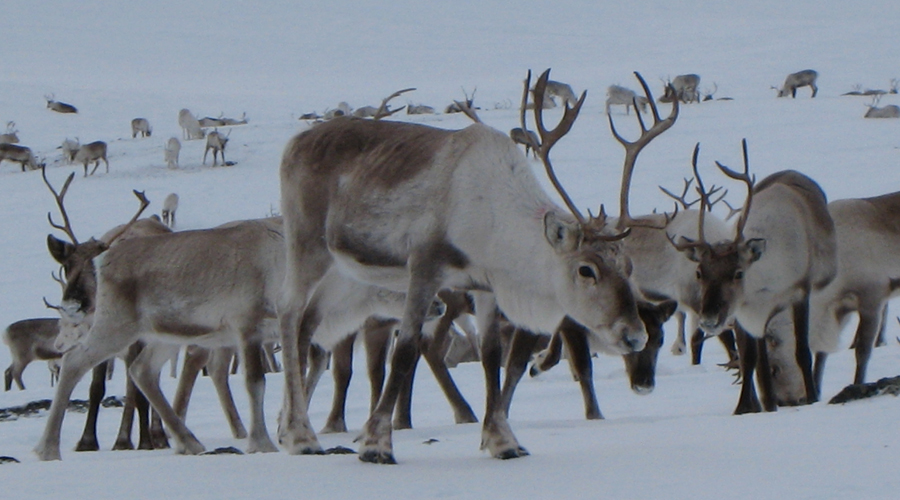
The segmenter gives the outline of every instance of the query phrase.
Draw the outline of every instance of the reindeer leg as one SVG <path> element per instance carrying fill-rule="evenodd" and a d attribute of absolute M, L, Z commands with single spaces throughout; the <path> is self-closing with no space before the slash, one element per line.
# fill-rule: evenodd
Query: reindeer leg
<path fill-rule="evenodd" d="M 807 292 L 802 300 L 794 304 L 792 309 L 796 341 L 795 354 L 798 365 L 802 372 L 806 389 L 806 403 L 811 404 L 817 402 L 819 396 L 813 373 L 813 368 L 812 355 L 809 344 L 809 294 Z"/>
<path fill-rule="evenodd" d="M 160 414 L 151 408 L 150 413 L 149 435 L 152 445 L 152 449 L 156 450 L 161 449 L 169 449 L 170 447 L 166 433 L 164 429 Z"/>
<path fill-rule="evenodd" d="M 393 320 L 387 321 L 382 319 L 370 317 L 365 321 L 363 338 L 367 356 L 367 368 L 370 385 L 370 414 L 375 410 L 382 393 L 386 376 L 385 367 L 391 339 L 397 323 Z"/>
<path fill-rule="evenodd" d="M 334 381 L 334 390 L 332 408 L 325 425 L 319 433 L 340 433 L 347 432 L 345 418 L 346 398 L 352 375 L 353 347 L 357 334 L 353 333 L 336 344 L 332 351 L 332 365 L 331 369 Z"/>
<path fill-rule="evenodd" d="M 859 321 L 855 337 L 854 346 L 856 361 L 856 368 L 854 378 L 854 384 L 861 384 L 865 382 L 867 367 L 876 338 L 878 334 L 881 312 L 885 305 L 866 297 L 860 299 L 859 316 Z"/>
<path fill-rule="evenodd" d="M 402 382 L 394 409 L 394 415 L 391 427 L 395 430 L 412 429 L 411 415 L 412 393 L 416 371 L 421 355 L 422 349 L 428 346 L 420 336 L 420 344 L 412 361 L 411 366 L 407 375 Z"/>
<path fill-rule="evenodd" d="M 137 389 L 130 377 L 126 377 L 126 382 L 125 405 L 123 411 L 117 438 L 112 450 L 117 451 L 134 449 L 134 445 L 131 437 L 133 426 L 137 393 Z M 143 346 L 139 341 L 130 346 L 125 358 L 126 370 L 137 356 L 140 352 Z"/>
<path fill-rule="evenodd" d="M 457 387 L 449 371 L 445 358 L 449 345 L 449 331 L 452 321 L 444 322 L 442 318 L 432 340 L 428 344 L 428 348 L 424 350 L 423 355 L 443 392 L 454 412 L 455 424 L 478 422 L 477 417 Z"/>
<path fill-rule="evenodd" d="M 564 320 L 565 327 L 561 328 L 562 336 L 569 355 L 568 359 L 577 374 L 584 402 L 586 419 L 590 420 L 603 419 L 597 399 L 593 381 L 591 354 L 586 331 L 582 328 L 572 328 L 568 321 Z"/>
<path fill-rule="evenodd" d="M 678 356 L 683 355 L 686 351 L 686 340 L 685 335 L 686 319 L 686 313 L 682 311 L 676 311 L 677 331 L 678 331 L 676 339 L 671 348 L 671 354 Z"/>
<path fill-rule="evenodd" d="M 207 365 L 211 356 L 211 350 L 194 345 L 189 345 L 185 351 L 185 358 L 184 363 L 173 402 L 173 409 L 182 420 L 186 420 L 186 414 L 188 410 L 190 400 L 197 377 L 202 369 Z"/>
<path fill-rule="evenodd" d="M 489 451 L 494 458 L 509 459 L 528 455 L 527 450 L 518 443 L 509 425 L 505 409 L 501 401 L 500 378 L 500 368 L 502 360 L 502 347 L 497 319 L 498 310 L 493 296 L 480 292 L 476 297 L 476 312 L 479 317 L 479 332 L 483 332 L 481 342 L 482 365 L 485 373 L 486 395 L 485 416 L 483 420 L 482 439 L 481 448 Z"/>
<path fill-rule="evenodd" d="M 97 421 L 100 405 L 105 394 L 106 373 L 109 361 L 107 360 L 96 366 L 93 371 L 89 394 L 89 409 L 82 436 L 76 446 L 75 451 L 99 451 L 99 446 L 96 431 Z"/>
<path fill-rule="evenodd" d="M 205 448 L 188 429 L 169 404 L 159 386 L 159 379 L 161 370 L 166 361 L 171 357 L 171 352 L 167 349 L 155 344 L 146 347 L 133 363 L 129 370 L 135 382 L 171 432 L 176 442 L 176 451 L 180 454 L 190 454 L 194 455 L 204 452 Z"/>
<path fill-rule="evenodd" d="M 740 327 L 736 325 L 735 330 L 740 359 L 742 384 L 739 402 L 733 414 L 737 415 L 762 412 L 762 408 L 756 394 L 753 377 L 753 373 L 757 363 L 757 359 L 758 355 L 757 350 L 758 344 L 749 334 Z"/>
<path fill-rule="evenodd" d="M 327 367 L 330 353 L 317 344 L 313 343 L 310 347 L 309 352 L 309 368 L 305 387 L 306 393 L 306 400 L 307 406 L 310 404 L 312 396 L 324 372 Z"/>
<path fill-rule="evenodd" d="M 404 380 L 410 373 L 418 356 L 419 339 L 424 321 L 438 290 L 440 282 L 439 277 L 442 270 L 436 255 L 432 255 L 428 252 L 410 255 L 409 262 L 411 279 L 407 294 L 405 310 L 400 326 L 400 333 L 396 343 L 387 384 L 374 411 L 363 428 L 359 458 L 365 462 L 385 464 L 396 464 L 392 448 L 392 436 L 391 417 Z"/>
<path fill-rule="evenodd" d="M 705 341 L 705 333 L 701 328 L 696 328 L 693 333 L 691 339 L 692 365 L 700 365 L 701 363 L 703 346 Z"/>
<path fill-rule="evenodd" d="M 246 385 L 251 405 L 251 428 L 247 452 L 251 453 L 262 452 L 278 452 L 277 448 L 270 438 L 265 423 L 264 410 L 265 374 L 263 359 L 262 342 L 246 342 L 243 347 Z"/>
<path fill-rule="evenodd" d="M 766 412 L 770 412 L 777 411 L 778 404 L 775 394 L 774 384 L 768 354 L 768 349 L 764 338 L 755 339 L 757 346 L 757 366 L 756 375 L 763 406 Z"/>
<path fill-rule="evenodd" d="M 231 361 L 235 354 L 235 349 L 226 347 L 213 350 L 207 365 L 210 378 L 213 383 L 222 409 L 229 424 L 234 439 L 243 439 L 249 437 L 235 404 L 229 384 L 230 367 Z"/>
<path fill-rule="evenodd" d="M 506 362 L 506 374 L 500 395 L 500 406 L 508 419 L 512 399 L 516 388 L 522 377 L 540 339 L 539 335 L 523 328 L 515 328 L 510 343 L 509 352 Z"/>

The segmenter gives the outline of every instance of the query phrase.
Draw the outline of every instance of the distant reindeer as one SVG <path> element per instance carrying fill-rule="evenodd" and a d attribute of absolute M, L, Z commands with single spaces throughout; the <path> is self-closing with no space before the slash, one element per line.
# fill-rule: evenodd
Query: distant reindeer
<path fill-rule="evenodd" d="M 106 168 L 106 173 L 109 173 L 109 164 L 107 158 L 107 143 L 100 141 L 96 141 L 91 143 L 80 146 L 73 159 L 74 162 L 83 164 L 84 170 L 84 177 L 88 177 L 88 164 L 94 161 L 94 168 L 91 170 L 90 175 L 94 174 L 99 166 L 100 160 L 104 161 Z"/>
<path fill-rule="evenodd" d="M 141 137 L 150 137 L 152 134 L 152 129 L 150 126 L 149 121 L 145 118 L 136 118 L 131 121 L 132 138 L 136 138 L 139 133 L 141 134 Z"/>
<path fill-rule="evenodd" d="M 539 138 L 535 132 L 518 127 L 511 129 L 509 133 L 510 137 L 514 142 L 525 146 L 525 151 L 526 157 L 530 151 L 534 158 L 537 158 L 540 145 Z"/>
<path fill-rule="evenodd" d="M 10 391 L 13 380 L 21 391 L 25 389 L 21 374 L 32 360 L 51 360 L 61 358 L 63 353 L 54 348 L 54 343 L 59 332 L 59 318 L 38 318 L 18 321 L 8 326 L 3 335 L 3 342 L 9 347 L 12 360 L 11 364 L 5 371 L 5 391 Z"/>
<path fill-rule="evenodd" d="M 435 108 L 426 105 L 418 104 L 408 104 L 406 108 L 407 115 L 431 114 L 435 114 Z"/>
<path fill-rule="evenodd" d="M 671 82 L 667 82 L 664 90 L 664 94 L 658 101 L 666 103 L 672 102 L 676 99 L 685 104 L 695 102 L 700 102 L 700 94 L 699 90 L 700 80 L 700 76 L 696 74 L 683 74 L 675 77 Z"/>
<path fill-rule="evenodd" d="M 68 164 L 73 163 L 76 155 L 80 147 L 80 143 L 78 139 L 73 140 L 66 138 L 58 149 L 62 149 L 63 158 L 64 162 Z"/>
<path fill-rule="evenodd" d="M 165 149 L 165 155 L 164 155 L 168 168 L 175 169 L 179 167 L 179 155 L 181 147 L 180 141 L 175 137 L 171 137 L 167 142 Z"/>
<path fill-rule="evenodd" d="M 612 85 L 607 88 L 606 113 L 609 114 L 611 105 L 622 105 L 626 106 L 626 114 L 630 114 L 630 110 L 635 104 L 640 108 L 640 112 L 646 112 L 646 108 L 648 103 L 646 97 L 637 95 L 633 90 L 617 85 Z"/>
<path fill-rule="evenodd" d="M 556 81 L 548 81 L 544 94 L 543 105 L 544 108 L 551 108 L 562 105 L 574 106 L 578 100 L 571 86 L 568 84 Z M 561 103 L 556 102 L 556 97 L 560 98 Z"/>
<path fill-rule="evenodd" d="M 176 212 L 178 207 L 179 199 L 178 195 L 175 193 L 171 193 L 165 197 L 161 214 L 162 222 L 171 229 L 174 229 L 176 224 Z"/>
<path fill-rule="evenodd" d="M 783 86 L 779 89 L 773 86 L 772 88 L 778 91 L 777 97 L 784 97 L 788 95 L 795 99 L 797 88 L 808 86 L 812 89 L 811 98 L 815 97 L 818 89 L 816 85 L 818 74 L 815 70 L 809 69 L 787 75 Z"/>
<path fill-rule="evenodd" d="M 463 87 L 463 91 L 465 98 L 465 102 L 459 102 L 455 101 L 447 106 L 444 111 L 444 112 L 448 114 L 457 113 L 463 112 L 464 107 L 467 107 L 469 109 L 477 109 L 474 105 L 474 98 L 477 91 L 476 87 L 470 97 Z"/>
<path fill-rule="evenodd" d="M 205 134 L 201 128 L 200 124 L 196 117 L 187 108 L 180 110 L 178 117 L 179 126 L 182 128 L 184 140 L 198 140 L 203 138 Z"/>
<path fill-rule="evenodd" d="M 213 131 L 207 135 L 207 140 L 203 160 L 204 165 L 209 151 L 212 150 L 214 155 L 213 166 L 216 166 L 217 156 L 221 153 L 222 161 L 222 165 L 226 164 L 224 152 L 229 139 L 230 132 L 224 136 L 217 131 Z"/>
<path fill-rule="evenodd" d="M 62 102 L 56 101 L 54 94 L 49 94 L 44 96 L 47 101 L 47 107 L 53 111 L 60 113 L 67 114 L 77 113 L 77 109 L 75 106 Z"/>
<path fill-rule="evenodd" d="M 21 167 L 22 172 L 26 171 L 26 167 L 31 170 L 39 169 L 44 163 L 38 163 L 33 154 L 30 148 L 22 146 L 16 144 L 0 143 L 0 164 L 4 160 L 19 163 Z"/>
<path fill-rule="evenodd" d="M 377 114 L 378 108 L 373 106 L 368 105 L 356 109 L 353 111 L 352 116 L 362 118 L 372 118 Z"/>
<path fill-rule="evenodd" d="M 871 103 L 867 105 L 869 109 L 867 111 L 864 116 L 866 118 L 900 118 L 900 108 L 896 105 L 887 105 L 883 107 L 878 107 L 880 100 L 880 96 L 873 98 Z"/>
<path fill-rule="evenodd" d="M 6 132 L 0 135 L 0 144 L 6 143 L 7 144 L 15 144 L 19 143 L 19 139 L 17 135 L 18 130 L 15 127 L 15 122 L 9 121 L 7 124 L 7 128 Z"/>

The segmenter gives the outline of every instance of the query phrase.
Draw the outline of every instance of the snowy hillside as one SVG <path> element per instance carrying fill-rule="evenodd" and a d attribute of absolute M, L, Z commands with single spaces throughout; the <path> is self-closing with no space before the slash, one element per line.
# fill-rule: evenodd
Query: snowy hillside
<path fill-rule="evenodd" d="M 729 201 L 741 203 L 744 192 L 715 172 L 714 159 L 739 168 L 741 138 L 749 140 L 750 168 L 759 177 L 790 167 L 816 178 L 831 199 L 879 195 L 900 189 L 900 120 L 864 120 L 867 98 L 840 96 L 856 86 L 887 89 L 900 72 L 896 37 L 900 6 L 887 0 L 855 4 L 816 1 L 729 3 L 695 0 L 668 2 L 476 2 L 362 1 L 308 5 L 284 1 L 253 3 L 239 0 L 134 2 L 48 0 L 5 5 L 0 64 L 0 126 L 14 120 L 21 142 L 47 161 L 49 177 L 58 187 L 73 170 L 77 173 L 66 200 L 76 235 L 85 240 L 129 219 L 138 205 L 130 190 L 145 190 L 155 214 L 169 191 L 180 194 L 179 229 L 206 228 L 232 220 L 263 217 L 279 210 L 278 164 L 287 139 L 309 126 L 299 115 L 334 108 L 342 100 L 354 107 L 374 105 L 399 88 L 416 87 L 392 104 L 423 103 L 439 109 L 473 91 L 482 121 L 504 131 L 516 126 L 524 73 L 552 68 L 552 77 L 589 94 L 572 132 L 553 149 L 554 165 L 581 209 L 616 206 L 623 152 L 609 132 L 604 106 L 605 88 L 613 83 L 638 88 L 631 72 L 640 71 L 658 95 L 663 79 L 684 73 L 701 74 L 701 89 L 719 88 L 715 96 L 734 99 L 684 106 L 677 123 L 640 155 L 631 192 L 634 214 L 671 207 L 657 185 L 678 189 L 689 171 L 693 144 L 701 142 L 700 167 L 708 181 L 730 186 Z M 643 398 L 630 393 L 620 359 L 597 358 L 594 371 L 605 421 L 585 422 L 578 389 L 564 367 L 522 383 L 512 407 L 511 425 L 533 456 L 504 463 L 479 452 L 479 425 L 452 426 L 452 415 L 430 376 L 420 369 L 413 411 L 415 430 L 393 434 L 398 467 L 374 467 L 347 456 L 297 457 L 283 453 L 250 456 L 180 457 L 169 451 L 72 453 L 84 415 L 68 413 L 63 430 L 63 462 L 39 463 L 30 452 L 43 430 L 43 417 L 0 423 L 0 455 L 16 456 L 22 464 L 0 465 L 0 498 L 45 498 L 53 493 L 75 498 L 236 498 L 259 497 L 482 498 L 895 498 L 900 484 L 895 468 L 900 459 L 899 402 L 890 396 L 838 407 L 822 403 L 760 415 L 731 416 L 739 392 L 730 375 L 715 365 L 725 354 L 711 343 L 699 368 L 669 353 L 675 324 L 669 323 L 655 392 Z M 57 267 L 46 251 L 47 213 L 57 209 L 38 172 L 22 172 L 15 163 L 0 162 L 0 230 L 4 258 L 0 264 L 0 324 L 51 315 L 40 299 L 57 302 L 60 291 L 50 275 Z M 249 124 L 231 128 L 227 167 L 202 166 L 204 141 L 183 141 L 180 170 L 167 170 L 162 155 L 167 138 L 182 136 L 175 118 L 182 107 L 200 116 L 249 117 Z M 245 444 L 231 438 L 210 383 L 200 380 L 187 423 L 207 448 Z M 109 143 L 110 172 L 82 179 L 81 167 L 63 165 L 59 144 L 72 138 Z M 324 446 L 349 445 L 366 418 L 368 386 L 359 363 L 348 409 L 349 434 L 320 436 Z M 25 370 L 27 391 L 0 393 L 0 409 L 52 396 L 43 362 Z M 851 382 L 855 360 L 848 350 L 830 357 L 823 392 L 826 399 Z M 796 99 L 774 98 L 786 74 L 807 68 L 820 72 L 818 97 L 801 88 Z M 452 371 L 477 414 L 484 412 L 482 368 L 470 363 Z M 874 353 L 868 379 L 899 374 L 900 346 L 894 341 Z M 327 373 L 312 403 L 312 424 L 321 426 L 330 406 L 331 382 Z M 398 118 L 456 130 L 469 124 L 465 116 L 441 114 Z M 281 375 L 268 376 L 266 408 L 270 433 L 281 403 Z M 111 447 L 120 411 L 101 411 L 101 447 Z M 140 115 L 154 125 L 152 138 L 132 139 L 129 122 Z M 45 94 L 79 107 L 77 115 L 60 115 L 45 108 Z M 625 136 L 637 135 L 635 118 L 614 107 L 612 116 Z M 242 416 L 249 418 L 243 381 L 231 380 Z M 109 392 L 123 394 L 121 363 Z M 9 351 L 0 347 L 0 368 L 9 365 Z M 900 104 L 898 95 L 885 95 L 880 104 Z M 892 314 L 887 338 L 900 334 Z M 165 378 L 164 390 L 173 391 L 175 382 Z M 84 381 L 74 396 L 87 397 Z"/>

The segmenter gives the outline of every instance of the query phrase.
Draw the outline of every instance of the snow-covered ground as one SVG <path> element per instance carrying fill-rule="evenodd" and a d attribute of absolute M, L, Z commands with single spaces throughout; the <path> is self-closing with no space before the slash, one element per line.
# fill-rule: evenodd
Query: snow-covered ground
<path fill-rule="evenodd" d="M 630 72 L 639 70 L 658 94 L 661 79 L 683 73 L 700 73 L 702 89 L 718 87 L 717 97 L 735 98 L 684 107 L 676 125 L 641 153 L 632 190 L 634 214 L 670 207 L 656 185 L 680 188 L 695 142 L 701 142 L 700 166 L 707 178 L 723 184 L 712 160 L 740 167 L 740 139 L 748 138 L 751 170 L 759 177 L 790 167 L 815 177 L 832 199 L 878 195 L 900 189 L 900 120 L 863 120 L 867 99 L 839 96 L 855 86 L 885 88 L 900 74 L 896 34 L 900 5 L 887 0 L 860 3 L 804 1 L 717 2 L 697 0 L 667 2 L 478 2 L 362 1 L 304 5 L 288 1 L 244 2 L 240 0 L 132 2 L 50 0 L 5 4 L 0 63 L 0 124 L 15 121 L 22 142 L 48 161 L 50 177 L 58 186 L 71 171 L 78 171 L 66 201 L 78 238 L 97 236 L 131 217 L 137 205 L 131 189 L 145 190 L 157 214 L 167 192 L 180 194 L 179 229 L 205 228 L 232 220 L 266 216 L 279 209 L 278 164 L 286 140 L 309 125 L 296 118 L 347 101 L 353 106 L 375 105 L 396 89 L 417 87 L 394 104 L 423 103 L 440 109 L 473 90 L 483 121 L 504 131 L 517 125 L 521 85 L 526 71 L 553 67 L 553 77 L 589 94 L 575 129 L 553 149 L 556 170 L 580 207 L 615 206 L 623 151 L 609 134 L 603 103 L 608 84 L 638 87 Z M 45 424 L 42 417 L 0 423 L 0 455 L 16 456 L 22 464 L 0 466 L 0 498 L 43 498 L 57 493 L 74 498 L 245 498 L 250 497 L 491 498 L 895 498 L 899 490 L 899 402 L 890 396 L 836 407 L 822 403 L 760 415 L 731 416 L 738 392 L 731 376 L 714 364 L 725 359 L 720 348 L 710 344 L 702 367 L 669 353 L 674 323 L 661 356 L 656 392 L 644 398 L 630 393 L 620 360 L 604 356 L 594 363 L 604 421 L 585 422 L 577 386 L 563 367 L 522 383 L 513 405 L 511 424 L 533 456 L 504 463 L 479 452 L 480 426 L 452 424 L 452 416 L 430 376 L 420 369 L 414 403 L 414 429 L 393 434 L 398 467 L 374 467 L 347 456 L 297 457 L 284 453 L 248 456 L 180 457 L 169 451 L 76 453 L 70 451 L 80 433 L 83 415 L 69 413 L 63 429 L 63 462 L 41 463 L 30 453 Z M 47 213 L 57 210 L 37 171 L 22 173 L 15 164 L 0 163 L 0 229 L 4 249 L 0 269 L 0 323 L 49 315 L 40 298 L 57 301 L 60 289 L 49 277 L 56 266 L 46 251 Z M 185 106 L 199 116 L 249 116 L 250 124 L 233 128 L 226 155 L 236 165 L 221 169 L 201 165 L 203 141 L 184 142 L 179 171 L 165 169 L 163 144 L 180 133 L 175 116 Z M 210 383 L 200 381 L 187 423 L 208 448 L 244 444 L 231 438 Z M 61 165 L 58 147 L 65 137 L 109 142 L 110 173 L 82 179 L 79 168 Z M 349 435 L 320 435 L 324 446 L 349 445 L 364 421 L 368 404 L 367 383 L 357 374 L 348 411 Z M 797 99 L 775 99 L 773 87 L 788 73 L 807 68 L 820 71 L 818 98 L 800 88 Z M 42 362 L 26 370 L 27 391 L 0 394 L 0 408 L 52 396 Z M 852 351 L 831 356 L 823 391 L 827 399 L 852 380 Z M 483 406 L 482 368 L 468 363 L 453 372 L 477 414 Z M 898 374 L 900 348 L 894 340 L 874 353 L 868 379 Z M 327 374 L 312 403 L 313 424 L 322 426 L 330 404 L 331 382 Z M 281 400 L 281 376 L 268 377 L 267 417 L 272 432 Z M 441 114 L 414 118 L 399 118 L 452 129 L 467 126 L 465 117 Z M 111 446 L 120 411 L 101 412 L 101 445 Z M 150 139 L 131 139 L 129 122 L 140 115 L 149 119 L 155 131 Z M 78 115 L 60 115 L 45 109 L 45 94 L 78 106 Z M 634 119 L 614 108 L 613 116 L 625 134 L 636 134 Z M 235 396 L 245 417 L 248 409 L 240 378 L 234 378 Z M 109 391 L 122 394 L 121 365 Z M 744 190 L 732 184 L 731 202 L 740 203 Z M 900 332 L 893 318 L 888 326 L 889 340 Z M 9 364 L 9 352 L 0 348 L 0 368 Z M 897 95 L 886 95 L 881 104 L 900 104 Z M 86 398 L 86 383 L 74 395 Z"/>

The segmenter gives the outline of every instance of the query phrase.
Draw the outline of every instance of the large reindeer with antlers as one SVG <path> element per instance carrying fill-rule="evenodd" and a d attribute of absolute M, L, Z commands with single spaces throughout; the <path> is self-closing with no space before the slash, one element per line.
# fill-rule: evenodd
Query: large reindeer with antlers
<path fill-rule="evenodd" d="M 487 312 L 482 340 L 482 361 L 486 375 L 486 413 L 483 422 L 482 445 L 496 458 L 513 458 L 528 454 L 517 442 L 499 402 L 500 339 L 493 318 L 498 305 L 514 323 L 542 331 L 552 331 L 566 314 L 589 328 L 609 334 L 608 344 L 621 353 L 641 350 L 647 340 L 617 241 L 628 235 L 627 222 L 615 233 L 602 217 L 583 218 L 552 173 L 548 151 L 570 130 L 586 97 L 585 92 L 572 109 L 567 106 L 559 126 L 551 131 L 544 128 L 539 97 L 534 111 L 542 143 L 540 156 L 575 219 L 563 213 L 540 188 L 524 156 L 507 136 L 478 123 L 460 131 L 441 130 L 420 125 L 338 118 L 300 134 L 287 144 L 281 167 L 282 209 L 285 219 L 288 260 L 281 323 L 286 389 L 280 439 L 292 453 L 317 453 L 322 449 L 309 423 L 302 375 L 309 338 L 296 338 L 309 293 L 333 266 L 356 279 L 382 284 L 408 293 L 387 386 L 362 432 L 360 460 L 377 463 L 395 463 L 391 442 L 391 416 L 401 383 L 411 369 L 427 307 L 438 290 L 444 287 L 490 290 L 493 294 L 480 294 L 475 308 Z M 550 71 L 540 77 L 534 91 L 542 96 Z"/>
<path fill-rule="evenodd" d="M 673 244 L 697 264 L 697 276 L 701 289 L 700 325 L 707 333 L 716 334 L 734 324 L 740 341 L 743 387 L 735 414 L 762 411 L 751 378 L 756 367 L 762 382 L 763 401 L 768 412 L 776 409 L 764 337 L 768 321 L 781 310 L 790 310 L 794 324 L 795 356 L 803 374 L 806 404 L 818 401 L 809 341 L 809 309 L 810 293 L 821 289 L 831 282 L 836 272 L 837 254 L 834 225 L 827 209 L 825 194 L 812 179 L 796 171 L 781 171 L 769 176 L 757 184 L 749 172 L 747 145 L 743 141 L 744 171 L 740 174 L 717 162 L 718 168 L 729 177 L 739 180 L 747 186 L 747 196 L 731 241 L 712 243 L 701 237 L 696 242 L 684 237 Z"/>

